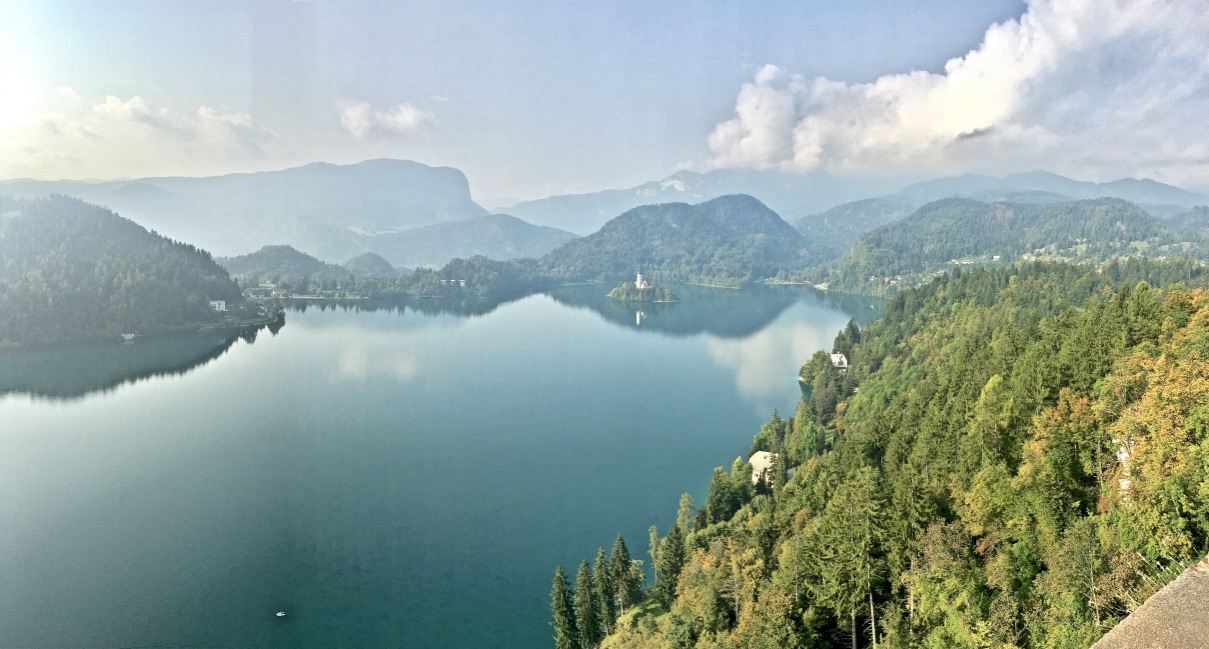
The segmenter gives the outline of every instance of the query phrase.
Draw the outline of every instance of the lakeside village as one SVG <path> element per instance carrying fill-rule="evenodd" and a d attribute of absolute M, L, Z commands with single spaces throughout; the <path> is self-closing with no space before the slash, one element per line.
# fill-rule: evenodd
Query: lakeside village
<path fill-rule="evenodd" d="M 435 272 L 423 269 L 406 276 L 396 277 L 369 277 L 341 279 L 329 277 L 312 280 L 265 282 L 243 288 L 243 295 L 250 300 L 294 299 L 299 300 L 356 300 L 412 298 L 439 298 L 457 294 L 460 289 L 476 289 L 475 285 L 469 279 L 444 279 L 437 277 Z M 425 276 L 421 281 L 414 278 L 416 272 L 423 272 Z"/>
<path fill-rule="evenodd" d="M 271 297 L 250 297 L 245 303 L 237 305 L 231 304 L 224 300 L 208 300 L 209 309 L 223 317 L 220 322 L 207 323 L 198 326 L 197 333 L 203 333 L 218 331 L 228 331 L 241 334 L 249 331 L 280 324 L 284 318 L 284 311 L 279 300 Z M 134 330 L 121 333 L 120 338 L 125 342 L 132 342 L 144 335 Z"/>

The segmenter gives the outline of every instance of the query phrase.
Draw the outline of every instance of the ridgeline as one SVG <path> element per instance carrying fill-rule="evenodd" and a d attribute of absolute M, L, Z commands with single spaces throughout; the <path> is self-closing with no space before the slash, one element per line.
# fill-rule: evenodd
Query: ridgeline
<path fill-rule="evenodd" d="M 257 308 L 244 302 L 238 286 L 208 253 L 187 244 L 169 240 L 103 208 L 58 195 L 40 199 L 15 199 L 0 196 L 0 343 L 37 343 L 82 339 L 117 338 L 124 333 L 155 335 L 254 320 L 258 317 Z M 220 312 L 211 307 L 211 301 L 224 301 L 228 311 Z"/>

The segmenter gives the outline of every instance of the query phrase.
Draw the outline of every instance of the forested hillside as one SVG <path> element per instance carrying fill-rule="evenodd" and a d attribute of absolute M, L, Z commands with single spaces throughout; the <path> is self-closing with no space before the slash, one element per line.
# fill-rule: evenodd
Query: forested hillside
<path fill-rule="evenodd" d="M 1165 221 L 1164 224 L 1192 240 L 1200 241 L 1203 245 L 1209 238 L 1209 206 L 1199 206 L 1181 213 Z"/>
<path fill-rule="evenodd" d="M 287 245 L 268 245 L 253 253 L 229 258 L 218 258 L 218 262 L 233 276 L 254 284 L 262 280 L 271 282 L 286 281 L 292 284 L 297 284 L 314 279 L 332 278 L 337 279 L 346 277 L 351 272 L 340 266 L 327 263 Z"/>
<path fill-rule="evenodd" d="M 773 416 L 756 437 L 752 449 L 775 452 L 769 484 L 752 485 L 750 466 L 737 459 L 729 472 L 718 468 L 698 510 L 687 495 L 662 539 L 651 532 L 656 581 L 643 597 L 626 590 L 625 571 L 598 556 L 596 566 L 581 565 L 573 591 L 559 571 L 552 598 L 558 646 L 651 647 L 1086 647 L 1209 548 L 1209 291 L 1170 282 L 1187 274 L 1184 267 L 1136 259 L 1098 267 L 1036 262 L 995 269 L 957 270 L 891 299 L 883 315 L 862 331 L 853 323 L 838 335 L 833 350 L 848 356 L 850 369 L 841 373 L 821 351 L 802 367 L 803 396 L 793 417 Z"/>
<path fill-rule="evenodd" d="M 103 208 L 62 196 L 26 200 L 0 197 L 0 342 L 39 342 L 86 338 L 117 337 L 123 333 L 151 334 L 184 329 L 222 320 L 223 315 L 210 308 L 209 300 L 224 300 L 233 306 L 241 302 L 240 289 L 206 251 L 164 238 Z"/>
<path fill-rule="evenodd" d="M 394 277 L 407 272 L 402 273 L 381 256 L 374 253 L 364 253 L 349 260 L 343 264 L 343 268 L 355 276 L 374 277 Z"/>
<path fill-rule="evenodd" d="M 890 198 L 870 198 L 840 205 L 819 214 L 805 216 L 795 222 L 795 228 L 805 237 L 809 264 L 825 263 L 840 256 L 864 233 L 907 216 L 912 211 L 910 204 Z"/>
<path fill-rule="evenodd" d="M 878 295 L 897 286 L 914 285 L 956 264 L 1006 264 L 1023 257 L 1072 261 L 1105 261 L 1118 256 L 1139 255 L 1150 257 L 1202 256 L 1205 250 L 1196 237 L 1187 237 L 1133 204 L 1117 199 L 1100 199 L 1049 204 L 987 203 L 961 197 L 928 203 L 903 220 L 880 227 L 861 236 L 841 258 L 815 275 L 817 280 L 827 282 L 831 289 Z"/>
<path fill-rule="evenodd" d="M 801 267 L 805 242 L 801 235 L 774 212 L 750 196 L 733 194 L 695 205 L 672 203 L 635 208 L 611 220 L 595 234 L 566 243 L 542 259 L 543 268 L 556 277 L 574 281 L 595 280 L 628 276 L 637 271 L 648 272 L 657 279 L 735 286 L 773 276 L 783 269 Z"/>
<path fill-rule="evenodd" d="M 479 255 L 466 259 L 453 259 L 439 269 L 420 268 L 400 276 L 385 260 L 375 256 L 361 255 L 342 267 L 326 263 L 286 246 L 269 246 L 256 253 L 223 261 L 237 278 L 259 295 L 335 299 L 358 298 L 381 299 L 475 297 L 508 298 L 521 292 L 539 290 L 553 283 L 537 269 L 537 262 L 531 259 L 496 261 Z"/>

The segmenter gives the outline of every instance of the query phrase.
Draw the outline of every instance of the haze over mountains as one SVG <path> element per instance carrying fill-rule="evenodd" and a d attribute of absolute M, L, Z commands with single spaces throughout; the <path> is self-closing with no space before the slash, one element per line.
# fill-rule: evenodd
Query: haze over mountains
<path fill-rule="evenodd" d="M 402 160 L 381 159 L 346 165 L 319 163 L 279 171 L 197 178 L 175 177 L 101 181 L 0 180 L 0 195 L 30 196 L 61 193 L 106 206 L 148 228 L 230 259 L 269 246 L 288 245 L 323 262 L 337 265 L 370 253 L 394 268 L 439 267 L 452 259 L 482 255 L 492 259 L 542 258 L 581 235 L 597 233 L 618 216 L 645 205 L 706 203 L 722 196 L 747 195 L 762 204 L 750 225 L 758 230 L 766 224 L 757 215 L 767 211 L 794 225 L 801 236 L 793 244 L 796 268 L 820 264 L 839 258 L 862 234 L 907 217 L 919 207 L 939 199 L 957 197 L 1022 204 L 1043 204 L 1104 197 L 1123 199 L 1158 217 L 1175 217 L 1209 201 L 1205 196 L 1150 180 L 1125 179 L 1104 183 L 1081 181 L 1042 171 L 1013 174 L 1001 178 L 974 174 L 928 179 L 898 189 L 891 178 L 730 170 L 701 173 L 687 171 L 627 189 L 551 197 L 512 205 L 507 214 L 490 213 L 472 199 L 467 178 L 458 170 Z M 745 265 L 716 260 L 689 272 L 683 260 L 702 253 L 676 254 L 676 260 L 639 251 L 651 242 L 638 235 L 615 239 L 624 227 L 603 233 L 615 246 L 629 246 L 633 254 L 593 261 L 579 269 L 596 276 L 632 273 L 634 263 L 699 278 L 715 275 L 733 280 L 747 278 L 769 259 Z M 584 242 L 556 255 L 562 265 L 600 244 Z M 692 234 L 696 247 L 730 246 L 703 231 Z M 1190 216 L 1170 227 L 1196 230 L 1199 220 Z M 358 266 L 360 274 L 383 264 L 370 257 L 370 266 Z M 660 254 L 670 250 L 664 237 Z M 727 272 L 714 273 L 729 263 Z"/>
<path fill-rule="evenodd" d="M 585 235 L 595 231 L 616 215 L 640 205 L 674 202 L 696 203 L 731 194 L 749 194 L 760 200 L 792 224 L 844 204 L 879 197 L 912 209 L 941 198 L 961 196 L 989 201 L 1004 200 L 1016 202 L 1054 202 L 1103 197 L 1121 198 L 1169 216 L 1209 200 L 1205 196 L 1151 180 L 1124 179 L 1106 183 L 1081 181 L 1042 171 L 1011 174 L 1002 178 L 976 174 L 970 174 L 924 180 L 902 187 L 902 180 L 882 176 L 832 175 L 824 173 L 798 174 L 771 171 L 721 170 L 704 173 L 681 171 L 665 178 L 629 188 L 551 197 L 519 203 L 500 210 L 538 225 L 547 225 Z"/>
<path fill-rule="evenodd" d="M 128 181 L 0 181 L 0 194 L 31 196 L 60 193 L 103 205 L 171 238 L 186 241 L 218 255 L 248 254 L 266 245 L 289 245 L 329 262 L 341 263 L 366 252 L 377 252 L 395 266 L 440 265 L 453 258 L 482 254 L 496 258 L 539 256 L 574 236 L 568 233 L 535 227 L 518 220 L 492 215 L 472 200 L 466 178 L 458 169 L 428 166 L 404 160 L 372 160 L 350 165 L 315 164 L 279 171 L 197 178 L 147 178 Z"/>
<path fill-rule="evenodd" d="M 520 203 L 501 210 L 535 224 L 556 227 L 584 235 L 597 231 L 610 219 L 628 210 L 644 205 L 674 202 L 698 203 L 726 195 L 747 194 L 757 198 L 788 221 L 846 202 L 887 193 L 901 185 L 901 181 L 885 178 L 820 174 L 796 174 L 726 169 L 704 173 L 680 171 L 661 180 L 648 182 L 628 189 L 613 189 L 590 193 L 554 196 Z"/>

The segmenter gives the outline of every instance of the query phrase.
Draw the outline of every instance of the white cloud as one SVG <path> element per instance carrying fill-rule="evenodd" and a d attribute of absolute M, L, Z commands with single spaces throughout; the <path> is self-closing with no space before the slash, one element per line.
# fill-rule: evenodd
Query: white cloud
<path fill-rule="evenodd" d="M 221 173 L 248 161 L 260 160 L 281 150 L 282 146 L 277 136 L 267 129 L 256 125 L 248 114 L 221 111 L 204 105 L 193 112 L 178 112 L 157 106 L 137 95 L 127 100 L 111 95 L 99 103 L 89 105 L 72 88 L 62 87 L 39 96 L 39 104 L 29 117 L 0 138 L 0 176 L 67 177 L 99 177 L 213 173 Z"/>
<path fill-rule="evenodd" d="M 883 76 L 869 83 L 852 84 L 821 78 L 810 80 L 772 65 L 763 67 L 738 93 L 735 118 L 718 124 L 707 139 L 714 167 L 778 168 L 788 170 L 874 171 L 982 169 L 1003 171 L 1036 167 L 1096 176 L 1146 175 L 1173 182 L 1204 184 L 1209 156 L 1209 131 L 1197 127 L 1209 112 L 1209 3 L 1153 0 L 1031 0 L 1021 18 L 990 26 L 978 48 L 947 62 L 943 73 L 913 71 Z"/>
<path fill-rule="evenodd" d="M 409 103 L 402 103 L 388 111 L 375 111 L 368 102 L 343 99 L 336 103 L 340 113 L 340 121 L 343 128 L 357 138 L 374 137 L 394 137 L 414 131 L 436 122 L 434 114 L 419 109 Z"/>
<path fill-rule="evenodd" d="M 331 375 L 334 380 L 359 383 L 366 383 L 372 378 L 391 378 L 401 383 L 410 381 L 418 375 L 419 367 L 416 360 L 404 354 L 381 348 L 385 345 L 375 344 L 376 349 L 372 349 L 365 345 L 350 346 L 340 352 L 336 361 L 336 371 Z"/>

